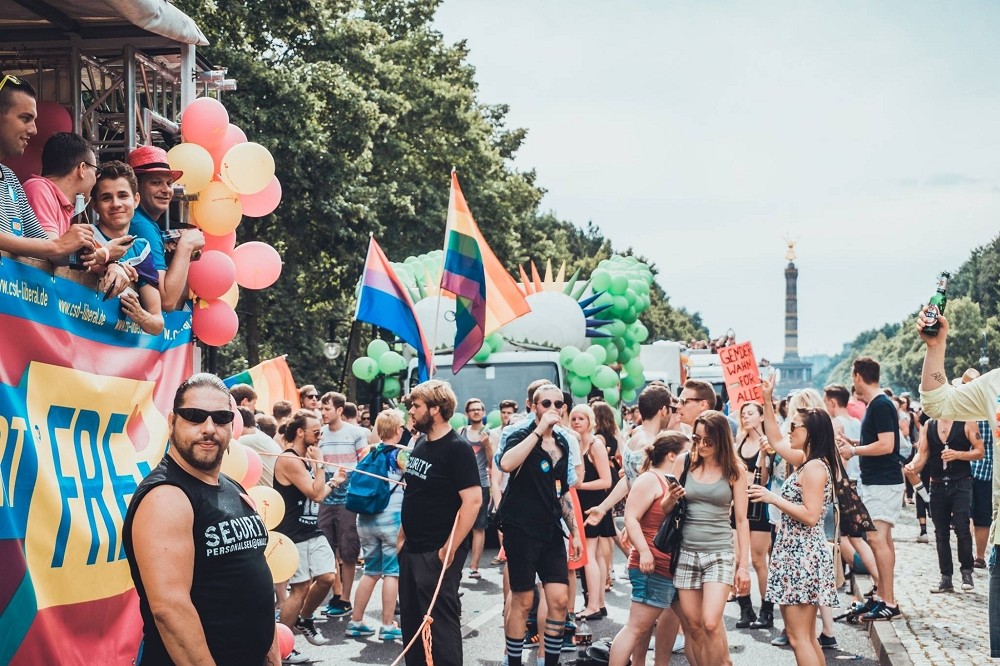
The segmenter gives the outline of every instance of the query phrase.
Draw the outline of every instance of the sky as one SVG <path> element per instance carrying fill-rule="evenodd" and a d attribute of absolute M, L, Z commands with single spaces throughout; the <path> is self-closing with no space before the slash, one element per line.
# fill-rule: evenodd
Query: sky
<path fill-rule="evenodd" d="M 834 354 L 861 331 L 904 319 L 931 296 L 939 271 L 957 269 L 973 248 L 991 241 L 1000 230 L 1000 18 L 1000 3 L 860 2 L 819 3 L 632 0 L 444 0 L 434 22 L 448 42 L 467 41 L 482 104 L 509 104 L 508 125 L 529 130 L 513 166 L 537 171 L 537 183 L 546 190 L 541 208 L 582 227 L 592 220 L 618 249 L 631 247 L 654 263 L 672 304 L 700 314 L 714 337 L 733 327 L 738 340 L 752 340 L 757 356 L 777 360 L 783 356 L 786 237 L 797 241 L 799 354 Z"/>

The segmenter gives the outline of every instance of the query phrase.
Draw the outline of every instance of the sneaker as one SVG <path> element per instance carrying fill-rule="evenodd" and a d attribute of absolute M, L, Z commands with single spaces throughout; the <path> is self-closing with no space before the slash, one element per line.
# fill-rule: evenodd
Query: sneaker
<path fill-rule="evenodd" d="M 822 633 L 818 637 L 818 643 L 822 649 L 827 649 L 834 650 L 838 649 L 838 642 L 836 636 L 828 636 Z"/>
<path fill-rule="evenodd" d="M 973 566 L 974 568 L 985 569 L 987 564 L 983 558 L 975 558 Z"/>
<path fill-rule="evenodd" d="M 927 533 L 922 533 L 916 538 L 916 542 L 919 543 L 925 544 L 929 542 L 929 538 Z"/>
<path fill-rule="evenodd" d="M 868 621 L 891 620 L 901 615 L 899 608 L 889 606 L 883 601 L 879 601 L 874 609 L 860 618 L 863 620 Z"/>
<path fill-rule="evenodd" d="M 291 665 L 308 663 L 312 663 L 312 659 L 293 649 L 289 656 L 282 660 L 282 665 Z"/>
<path fill-rule="evenodd" d="M 353 637 L 363 637 L 370 636 L 375 634 L 375 630 L 368 626 L 362 622 L 356 622 L 352 620 L 349 623 L 345 631 L 345 635 Z"/>
<path fill-rule="evenodd" d="M 305 618 L 299 617 L 296 621 L 295 628 L 299 630 L 311 644 L 319 646 L 326 645 L 329 641 L 316 627 L 312 618 Z"/>
<path fill-rule="evenodd" d="M 475 569 L 471 570 L 470 569 L 468 576 L 473 579 L 481 579 L 481 575 L 479 571 Z"/>
<path fill-rule="evenodd" d="M 875 609 L 879 602 L 875 596 L 870 596 L 863 604 L 859 603 L 855 603 L 852 607 L 851 612 L 856 616 L 863 615 Z"/>
<path fill-rule="evenodd" d="M 970 591 L 974 589 L 973 575 L 971 571 L 967 571 L 961 573 L 962 580 L 961 587 L 963 591 Z"/>
<path fill-rule="evenodd" d="M 940 593 L 953 592 L 954 590 L 952 580 L 950 576 L 942 576 L 938 586 L 930 589 L 930 592 L 935 594 Z"/>
<path fill-rule="evenodd" d="M 679 654 L 684 652 L 686 641 L 684 635 L 677 635 L 675 639 L 673 648 L 671 653 Z"/>
<path fill-rule="evenodd" d="M 576 624 L 572 622 L 566 622 L 564 626 L 563 644 L 562 645 L 561 651 L 566 652 L 571 652 L 577 649 L 575 642 Z"/>
<path fill-rule="evenodd" d="M 352 613 L 353 609 L 351 604 L 342 600 L 337 600 L 328 604 L 326 608 L 322 611 L 322 615 L 329 617 L 342 617 Z"/>
<path fill-rule="evenodd" d="M 400 628 L 394 624 L 392 625 L 384 625 L 379 628 L 379 639 L 383 641 L 388 642 L 402 639 L 402 633 Z"/>
<path fill-rule="evenodd" d="M 771 641 L 771 645 L 779 647 L 787 647 L 789 644 L 788 638 L 786 633 L 783 629 L 782 632 Z"/>
<path fill-rule="evenodd" d="M 872 585 L 872 586 L 864 595 L 865 598 L 870 599 L 876 595 L 878 589 L 876 585 Z"/>

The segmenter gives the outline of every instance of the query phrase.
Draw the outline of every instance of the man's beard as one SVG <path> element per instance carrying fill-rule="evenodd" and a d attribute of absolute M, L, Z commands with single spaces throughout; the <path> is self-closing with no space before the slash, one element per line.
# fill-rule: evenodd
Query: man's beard
<path fill-rule="evenodd" d="M 414 428 L 425 435 L 430 433 L 434 425 L 433 418 L 430 414 L 425 414 L 422 418 L 413 418 L 413 424 Z"/>
<path fill-rule="evenodd" d="M 215 454 L 210 456 L 208 452 L 202 452 L 203 456 L 199 457 L 196 453 L 198 441 L 187 445 L 183 445 L 177 442 L 173 442 L 173 447 L 178 453 L 182 459 L 194 468 L 202 471 L 211 472 L 219 469 L 227 448 L 216 439 L 212 437 L 212 441 L 219 444 Z"/>

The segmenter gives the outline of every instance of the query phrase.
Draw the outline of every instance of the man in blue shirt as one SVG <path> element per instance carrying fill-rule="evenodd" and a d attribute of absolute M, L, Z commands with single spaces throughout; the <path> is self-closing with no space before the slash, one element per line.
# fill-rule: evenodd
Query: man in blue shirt
<path fill-rule="evenodd" d="M 170 168 L 165 150 L 155 146 L 140 146 L 129 154 L 128 161 L 139 181 L 140 203 L 136 210 L 130 230 L 131 234 L 146 239 L 150 246 L 154 265 L 159 274 L 159 289 L 164 311 L 172 311 L 180 308 L 187 296 L 187 275 L 192 257 L 204 247 L 205 237 L 201 229 L 185 229 L 178 240 L 172 259 L 168 268 L 165 257 L 165 249 L 159 221 L 167 210 L 173 195 L 173 183 L 184 174 Z"/>

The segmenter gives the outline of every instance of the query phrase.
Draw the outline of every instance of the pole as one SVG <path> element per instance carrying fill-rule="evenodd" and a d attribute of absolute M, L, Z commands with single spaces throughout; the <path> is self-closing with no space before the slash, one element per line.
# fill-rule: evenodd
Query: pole
<path fill-rule="evenodd" d="M 345 385 L 347 366 L 350 359 L 351 351 L 356 332 L 358 320 L 355 317 L 352 321 L 346 348 L 344 352 L 344 359 L 342 366 L 338 384 L 341 393 L 345 392 Z"/>

